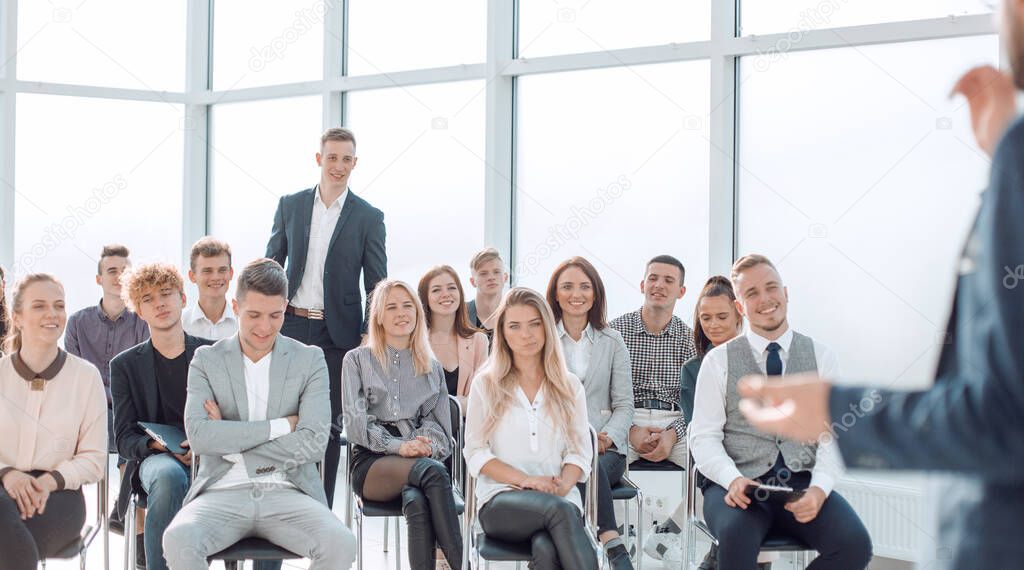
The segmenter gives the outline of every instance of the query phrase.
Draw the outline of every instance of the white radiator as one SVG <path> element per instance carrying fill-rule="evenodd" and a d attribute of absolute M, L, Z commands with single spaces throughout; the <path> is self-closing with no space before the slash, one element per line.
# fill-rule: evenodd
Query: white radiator
<path fill-rule="evenodd" d="M 926 519 L 925 489 L 926 481 L 924 477 L 908 475 L 881 475 L 874 472 L 850 471 L 835 488 L 856 510 L 871 535 L 875 555 L 901 560 L 912 561 L 916 559 L 930 532 L 930 523 Z"/>

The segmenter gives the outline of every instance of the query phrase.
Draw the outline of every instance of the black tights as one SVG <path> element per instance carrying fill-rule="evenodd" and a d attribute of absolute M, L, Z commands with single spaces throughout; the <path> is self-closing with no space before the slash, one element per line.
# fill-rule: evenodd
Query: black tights
<path fill-rule="evenodd" d="M 84 524 L 86 512 L 84 498 L 81 490 L 66 490 L 51 493 L 46 503 L 44 515 L 37 514 L 27 520 L 21 520 L 17 504 L 6 492 L 0 488 L 0 570 L 36 570 L 40 560 L 57 553 L 79 537 Z"/>
<path fill-rule="evenodd" d="M 502 492 L 491 498 L 479 511 L 479 518 L 482 529 L 490 537 L 509 542 L 521 542 L 530 541 L 532 545 L 532 568 L 539 570 L 596 570 L 598 566 L 597 556 L 590 539 L 581 514 L 574 504 L 563 497 L 532 490 Z"/>
<path fill-rule="evenodd" d="M 369 467 L 362 491 L 362 497 L 366 500 L 381 502 L 391 501 L 401 495 L 403 511 L 408 527 L 409 558 L 411 569 L 416 570 L 434 569 L 435 564 L 434 548 L 439 545 L 451 568 L 460 568 L 462 561 L 462 538 L 452 490 L 450 475 L 441 462 L 426 458 L 407 458 L 389 455 L 378 459 Z"/>

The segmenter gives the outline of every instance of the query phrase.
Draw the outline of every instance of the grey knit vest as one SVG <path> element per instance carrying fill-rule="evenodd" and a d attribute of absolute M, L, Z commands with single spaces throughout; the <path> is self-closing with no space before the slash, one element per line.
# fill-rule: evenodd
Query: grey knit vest
<path fill-rule="evenodd" d="M 760 367 L 754 357 L 752 348 L 745 334 L 727 342 L 728 371 L 726 389 L 726 422 L 723 429 L 724 435 L 723 444 L 726 451 L 744 477 L 753 479 L 766 473 L 773 467 L 780 452 L 787 467 L 794 472 L 811 470 L 815 464 L 817 445 L 800 443 L 784 438 L 778 438 L 758 430 L 749 424 L 739 409 L 740 398 L 737 391 L 737 382 L 745 375 L 765 375 L 765 370 Z M 812 339 L 794 332 L 785 369 L 785 374 L 795 374 L 805 372 L 818 372 Z"/>

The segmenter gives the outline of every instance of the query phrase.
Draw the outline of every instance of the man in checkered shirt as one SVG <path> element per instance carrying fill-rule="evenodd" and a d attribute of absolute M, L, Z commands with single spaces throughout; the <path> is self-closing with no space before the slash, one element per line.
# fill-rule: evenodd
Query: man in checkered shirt
<path fill-rule="evenodd" d="M 629 435 L 628 464 L 640 457 L 655 462 L 668 460 L 685 469 L 687 460 L 685 431 L 688 418 L 684 418 L 680 409 L 680 375 L 683 364 L 696 355 L 692 329 L 673 313 L 676 303 L 687 292 L 684 284 L 685 268 L 679 260 L 669 255 L 660 255 L 648 261 L 641 287 L 645 302 L 639 310 L 625 314 L 611 321 L 610 326 L 621 333 L 630 355 L 633 381 L 635 413 Z M 681 561 L 680 528 L 671 517 L 665 524 L 659 526 L 645 542 L 644 551 L 655 559 L 676 562 Z"/>
<path fill-rule="evenodd" d="M 611 321 L 610 326 L 620 332 L 630 353 L 633 381 L 635 413 L 629 435 L 630 445 L 626 461 L 633 462 L 639 457 L 655 462 L 667 459 L 685 469 L 687 458 L 685 440 L 686 420 L 679 409 L 681 366 L 696 354 L 692 329 L 672 313 L 677 301 L 683 297 L 686 291 L 684 284 L 685 268 L 679 260 L 669 255 L 660 255 L 649 261 L 640 287 L 645 299 L 640 310 L 625 314 Z"/>

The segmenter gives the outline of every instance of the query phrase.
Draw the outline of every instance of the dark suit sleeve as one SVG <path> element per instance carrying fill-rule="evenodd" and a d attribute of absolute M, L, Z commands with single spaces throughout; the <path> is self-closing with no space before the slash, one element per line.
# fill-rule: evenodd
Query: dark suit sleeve
<path fill-rule="evenodd" d="M 1024 128 L 1019 121 L 1008 133 L 995 154 L 991 184 L 986 194 L 967 252 L 975 261 L 974 271 L 960 280 L 957 325 L 952 338 L 957 351 L 952 373 L 938 378 L 930 390 L 909 393 L 855 388 L 833 388 L 829 402 L 833 425 L 842 454 L 849 466 L 949 471 L 975 475 L 990 480 L 1019 480 L 1024 456 L 1024 348 L 1024 282 L 1005 281 L 1024 261 L 1024 139 Z M 873 408 L 872 412 L 859 417 L 857 411 Z"/>
<path fill-rule="evenodd" d="M 131 377 L 130 366 L 132 352 L 124 352 L 110 362 L 110 379 L 114 413 L 114 420 L 115 440 L 118 454 L 128 460 L 140 461 L 155 452 L 148 448 L 149 436 L 137 425 L 140 415 L 131 396 L 131 385 L 140 383 L 141 379 Z"/>
<path fill-rule="evenodd" d="M 273 259 L 283 266 L 285 265 L 287 254 L 287 237 L 285 229 L 285 219 L 284 215 L 285 205 L 285 198 L 281 196 L 275 215 L 271 235 L 267 245 L 265 257 Z"/>
<path fill-rule="evenodd" d="M 386 238 L 386 231 L 384 223 L 383 213 L 374 210 L 375 218 L 371 223 L 367 236 L 362 261 L 362 269 L 366 296 L 365 313 L 361 330 L 361 334 L 365 334 L 367 330 L 372 292 L 376 284 L 387 277 L 387 260 L 385 244 Z"/>

